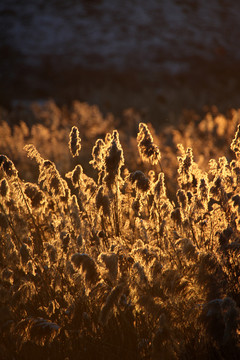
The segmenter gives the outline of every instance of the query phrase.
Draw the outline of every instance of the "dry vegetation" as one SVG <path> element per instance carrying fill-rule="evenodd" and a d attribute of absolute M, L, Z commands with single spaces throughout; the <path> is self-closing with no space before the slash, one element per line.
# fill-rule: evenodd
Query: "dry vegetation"
<path fill-rule="evenodd" d="M 150 124 L 146 125 L 134 110 L 125 110 L 120 127 L 111 114 L 104 118 L 96 107 L 75 102 L 71 108 L 60 109 L 51 101 L 43 106 L 33 105 L 31 109 L 22 107 L 10 112 L 1 109 L 0 179 L 0 353 L 3 359 L 109 359 L 240 359 L 239 339 L 240 273 L 240 194 L 240 140 L 239 111 L 233 110 L 226 116 L 220 115 L 214 107 L 202 118 L 192 113 L 186 113 L 176 129 L 169 127 L 157 135 Z M 89 143 L 92 148 L 92 158 L 89 153 Z"/>

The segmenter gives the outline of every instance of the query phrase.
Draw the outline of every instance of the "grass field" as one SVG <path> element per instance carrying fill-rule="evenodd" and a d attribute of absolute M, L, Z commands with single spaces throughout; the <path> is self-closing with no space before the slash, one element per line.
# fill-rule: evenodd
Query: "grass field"
<path fill-rule="evenodd" d="M 2 360 L 23 359 L 130 359 L 240 359 L 240 330 L 239 317 L 240 295 L 240 143 L 239 110 L 230 110 L 223 115 L 214 106 L 202 114 L 186 111 L 176 125 L 170 124 L 157 130 L 149 123 L 142 122 L 142 115 L 133 109 L 126 110 L 120 119 L 101 113 L 98 107 L 77 101 L 61 108 L 52 101 L 41 105 L 19 106 L 10 111 L 0 109 L 0 304 L 0 352 Z"/>

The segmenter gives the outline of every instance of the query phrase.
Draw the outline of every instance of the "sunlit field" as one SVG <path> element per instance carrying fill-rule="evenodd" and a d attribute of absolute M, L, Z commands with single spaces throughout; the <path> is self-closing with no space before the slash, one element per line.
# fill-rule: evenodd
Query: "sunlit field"
<path fill-rule="evenodd" d="M 131 108 L 125 111 L 119 120 L 111 114 L 104 116 L 97 107 L 75 101 L 70 107 L 58 107 L 54 102 L 17 107 L 10 111 L 0 109 L 0 350 L 0 358 L 4 360 L 80 359 L 93 360 L 143 359 L 164 360 L 240 359 L 240 138 L 240 110 L 233 109 L 222 115 L 215 106 L 207 110 L 203 116 L 193 112 L 185 112 L 176 126 L 157 127 L 143 121 L 140 114 Z"/>

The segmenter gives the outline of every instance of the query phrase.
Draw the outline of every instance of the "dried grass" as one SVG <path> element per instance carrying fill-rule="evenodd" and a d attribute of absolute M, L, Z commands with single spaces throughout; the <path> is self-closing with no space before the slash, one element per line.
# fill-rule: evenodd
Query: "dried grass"
<path fill-rule="evenodd" d="M 111 128 L 113 119 L 109 119 L 109 131 L 104 140 L 93 138 L 100 133 L 96 130 L 101 124 L 98 111 L 75 102 L 70 123 L 62 119 L 70 132 L 69 148 L 75 159 L 67 155 L 68 136 L 60 125 L 61 111 L 52 105 L 45 111 L 43 124 L 33 125 L 30 130 L 23 121 L 11 134 L 5 121 L 1 120 L 0 127 L 7 136 L 0 146 L 3 153 L 0 157 L 0 314 L 6 314 L 0 317 L 1 347 L 5 359 L 47 358 L 70 359 L 196 359 L 238 359 L 240 355 L 239 321 L 240 291 L 240 229 L 239 208 L 240 172 L 238 111 L 233 111 L 231 118 L 209 115 L 204 119 L 186 123 L 184 129 L 168 129 L 172 137 L 171 151 L 164 141 L 165 133 L 151 136 L 152 126 L 140 123 L 136 143 L 132 139 L 128 149 L 133 149 L 132 156 L 123 158 L 126 138 L 122 132 Z M 30 163 L 25 163 L 15 147 L 16 137 L 21 138 L 27 154 L 36 166 L 34 176 L 29 178 Z M 86 153 L 84 147 L 90 137 L 93 142 L 92 159 L 79 163 Z M 220 155 L 217 139 L 224 139 L 225 129 L 230 151 Z M 39 131 L 51 140 L 48 150 L 40 146 Z M 208 168 L 201 156 L 208 153 L 218 154 L 219 160 L 212 159 Z M 90 118 L 95 125 L 96 135 L 86 124 Z M 90 161 L 95 176 L 85 173 Z M 46 153 L 54 148 L 52 159 L 47 161 Z M 42 119 L 43 113 L 35 108 L 35 115 Z M 55 151 L 56 143 L 59 143 L 59 155 Z M 20 174 L 26 171 L 26 182 Z M 183 143 L 177 148 L 176 139 Z M 14 161 L 10 160 L 10 151 L 14 156 Z M 26 145 L 26 139 L 35 145 Z M 81 127 L 82 116 L 85 122 Z"/>

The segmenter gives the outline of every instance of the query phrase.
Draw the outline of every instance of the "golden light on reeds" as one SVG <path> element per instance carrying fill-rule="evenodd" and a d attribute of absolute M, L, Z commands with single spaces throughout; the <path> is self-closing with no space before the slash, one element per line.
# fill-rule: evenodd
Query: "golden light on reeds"
<path fill-rule="evenodd" d="M 185 144 L 176 146 L 182 138 L 179 130 L 172 131 L 174 151 L 164 144 L 164 136 L 153 138 L 147 125 L 140 122 L 136 141 L 127 149 L 124 134 L 119 130 L 111 130 L 105 137 L 94 139 L 84 129 L 71 123 L 66 131 L 62 127 L 52 133 L 49 149 L 43 147 L 36 131 L 32 130 L 34 137 L 23 129 L 31 144 L 25 146 L 26 168 L 23 160 L 12 161 L 8 155 L 0 155 L 0 327 L 2 340 L 0 350 L 6 359 L 23 359 L 35 354 L 36 358 L 83 359 L 115 359 L 159 359 L 208 358 L 209 354 L 220 359 L 239 359 L 240 227 L 240 200 L 239 127 L 229 143 L 234 158 L 221 154 L 218 160 L 212 159 L 209 167 L 201 168 L 195 148 Z M 90 137 L 93 141 L 91 168 L 88 174 L 89 157 L 85 159 L 87 142 Z M 18 164 L 22 165 L 29 180 L 23 180 Z M 204 123 L 195 124 L 203 139 Z M 60 156 L 56 157 L 56 141 L 59 145 Z M 222 127 L 223 119 L 212 122 Z M 13 151 L 15 143 L 6 141 L 9 145 Z M 160 165 L 160 159 L 164 163 L 165 173 Z M 31 162 L 36 168 L 31 175 Z M 194 131 L 189 138 L 189 143 L 195 135 Z M 236 126 L 236 116 L 231 119 Z M 50 149 L 49 158 L 44 153 Z M 83 135 L 81 141 L 78 127 Z M 220 130 L 215 135 L 223 136 Z M 173 158 L 173 165 L 167 166 Z M 197 141 L 196 149 L 201 149 Z"/>

